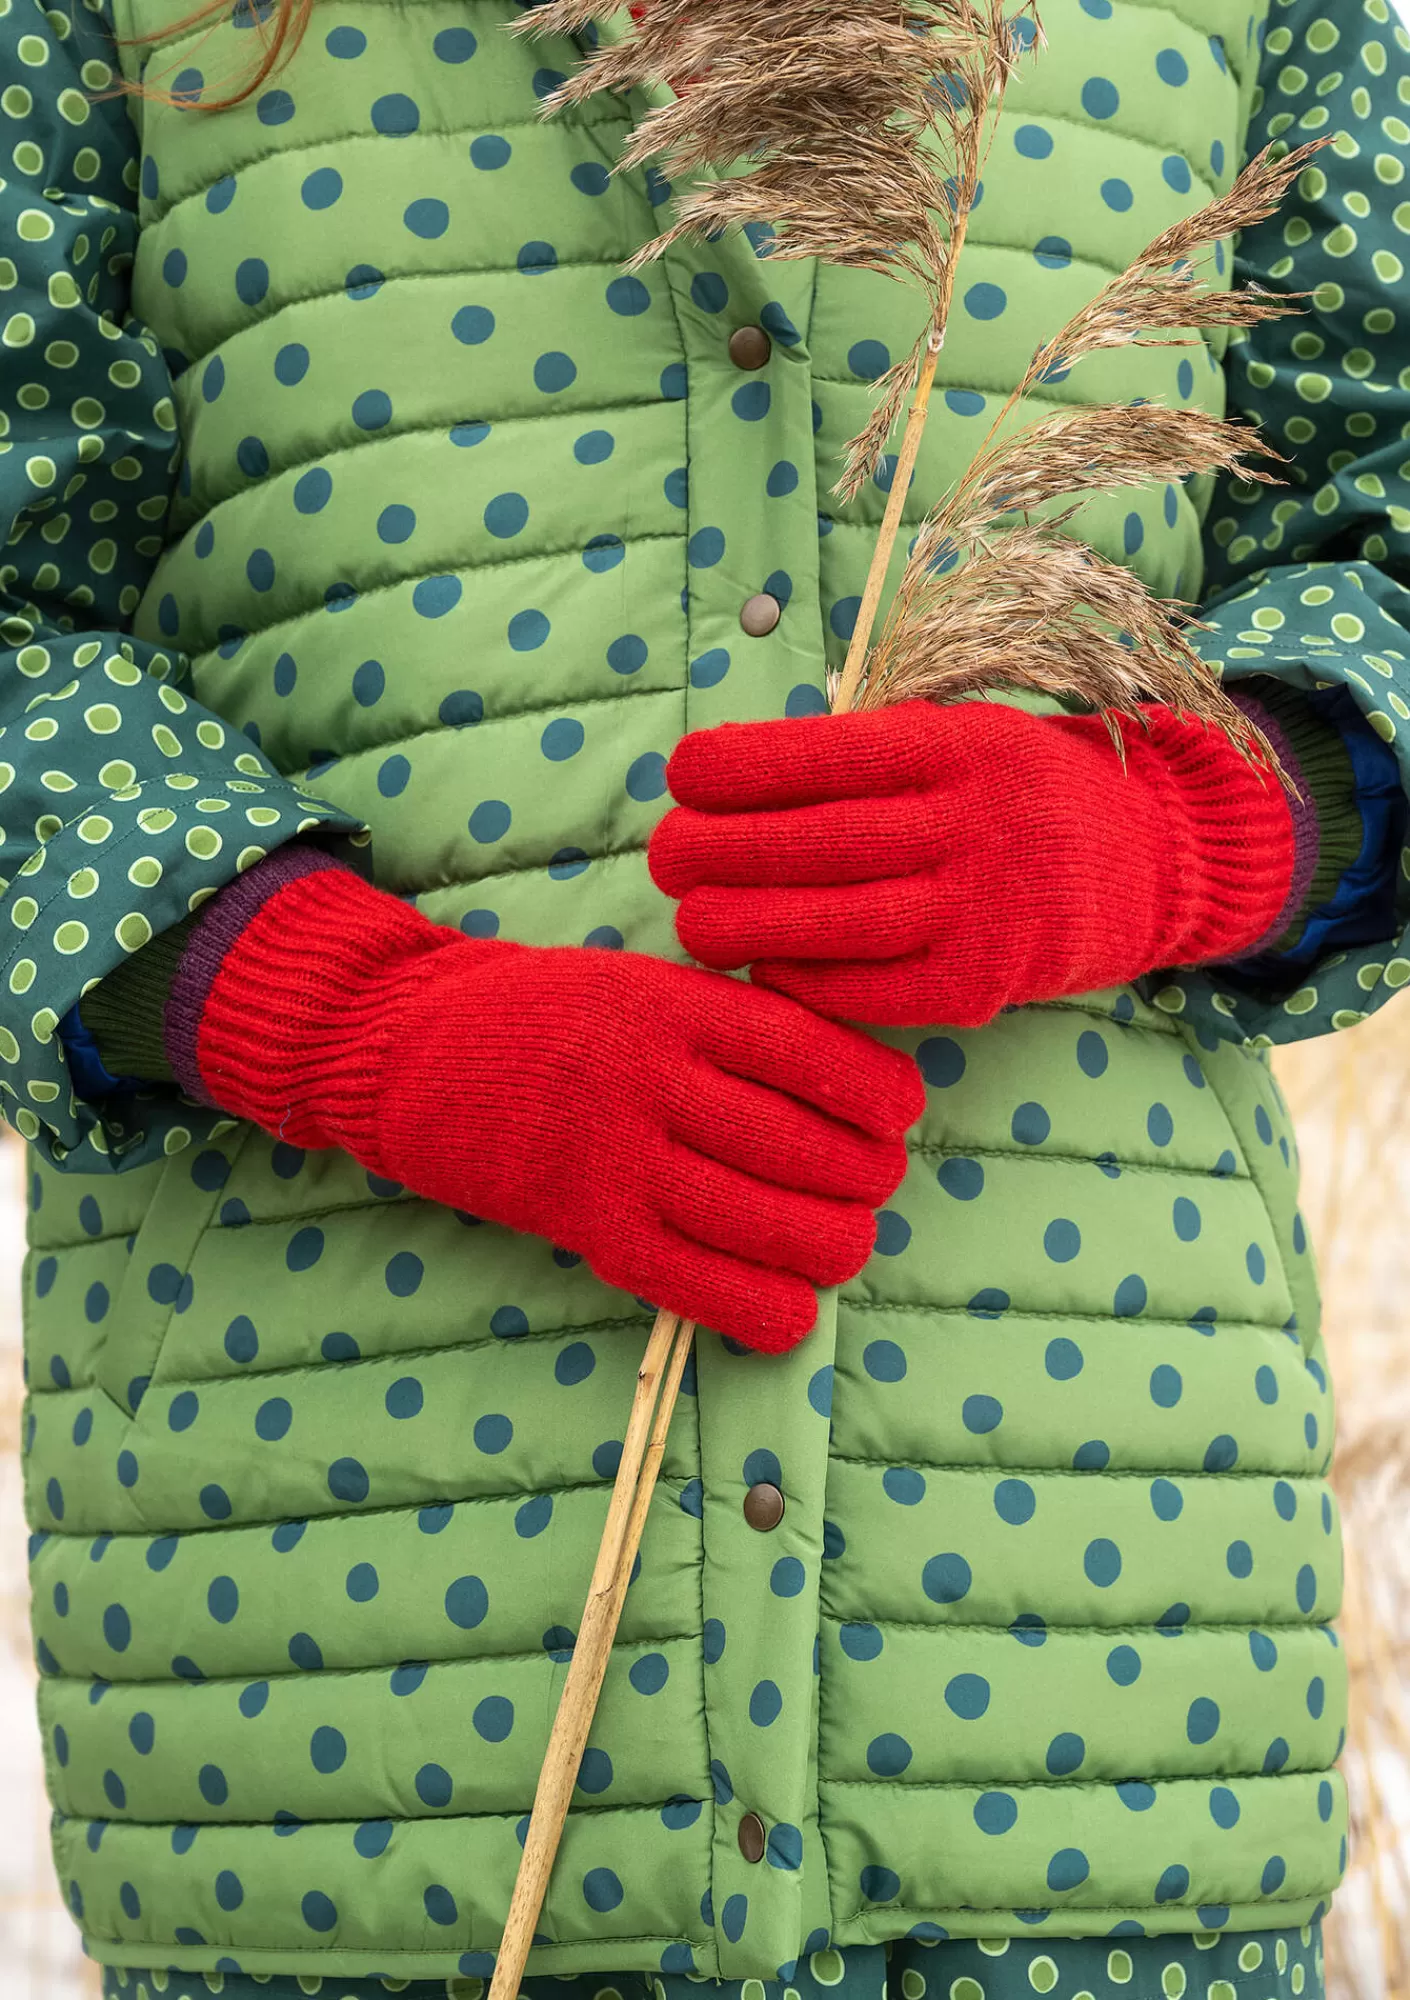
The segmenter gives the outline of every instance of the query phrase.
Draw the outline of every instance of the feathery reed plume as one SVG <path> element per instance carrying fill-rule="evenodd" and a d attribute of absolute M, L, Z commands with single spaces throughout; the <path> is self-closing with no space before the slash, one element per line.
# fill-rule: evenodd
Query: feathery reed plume
<path fill-rule="evenodd" d="M 1010 435 L 1001 445 L 985 447 L 967 469 L 962 482 L 969 498 L 966 513 L 987 520 L 999 514 L 1028 511 L 1067 494 L 1178 481 L 1195 474 L 1232 470 L 1257 483 L 1278 483 L 1278 475 L 1250 467 L 1243 454 L 1250 450 L 1282 463 L 1281 455 L 1260 441 L 1253 431 L 1197 410 L 1174 409 L 1161 404 L 1139 403 L 1130 405 L 1074 406 Z"/>
<path fill-rule="evenodd" d="M 671 172 L 703 176 L 678 202 L 675 222 L 643 254 L 657 257 L 675 241 L 757 221 L 778 233 L 771 253 L 904 273 L 938 299 L 949 231 L 967 208 L 964 165 L 977 146 L 986 107 L 1012 74 L 1026 42 L 1004 18 L 1000 0 L 681 0 L 647 0 L 631 36 L 591 53 L 579 71 L 545 102 L 547 112 L 597 95 L 688 76 L 689 87 L 639 120 L 620 161 L 627 170 L 659 156 Z M 578 33 L 618 11 L 615 0 L 551 0 L 518 26 L 525 33 Z M 712 172 L 740 161 L 749 172 L 727 179 Z M 938 153 L 933 144 L 937 128 L 950 142 Z"/>
<path fill-rule="evenodd" d="M 1076 510 L 1071 508 L 1053 520 L 1021 525 L 991 536 L 979 531 L 963 546 L 926 524 L 891 619 L 872 654 L 857 706 L 874 707 L 917 698 L 951 700 L 1006 684 L 1095 708 L 1107 716 L 1118 750 L 1123 743 L 1115 716 L 1138 713 L 1142 702 L 1155 700 L 1227 733 L 1247 753 L 1259 748 L 1272 761 L 1256 731 L 1207 670 L 1185 635 L 1193 622 L 1180 608 L 1155 599 L 1135 574 L 1058 531 Z"/>
<path fill-rule="evenodd" d="M 1010 405 L 1041 381 L 1059 379 L 1087 354 L 1124 345 L 1185 344 L 1192 328 L 1247 329 L 1267 319 L 1301 309 L 1300 295 L 1271 294 L 1254 285 L 1235 291 L 1210 287 L 1195 256 L 1212 244 L 1274 214 L 1290 186 L 1316 152 L 1330 142 L 1324 136 L 1282 154 L 1272 145 L 1250 161 L 1226 193 L 1157 235 L 1125 271 L 1107 283 L 1052 340 L 1040 347 L 1009 401 Z"/>
<path fill-rule="evenodd" d="M 1245 450 L 1267 451 L 1251 431 L 1202 412 L 1139 404 L 1071 408 L 982 448 L 945 503 L 921 525 L 880 640 L 868 655 L 856 705 L 869 708 L 911 698 L 955 698 L 994 686 L 997 669 L 1001 680 L 1106 712 L 1118 750 L 1124 742 L 1113 716 L 1153 699 L 1223 730 L 1246 751 L 1272 755 L 1242 711 L 1226 697 L 1186 637 L 1194 621 L 1182 607 L 1154 598 L 1133 571 L 1103 558 L 1064 531 L 1081 502 L 1016 525 L 1011 519 L 1081 491 L 1179 481 L 1195 473 L 1232 469 L 1248 480 L 1274 484 L 1277 475 L 1248 464 Z"/>
<path fill-rule="evenodd" d="M 951 491 L 921 526 L 876 648 L 855 634 L 836 689 L 839 703 L 877 706 L 901 698 L 953 696 L 995 679 L 994 605 L 977 600 L 982 588 L 993 588 L 1008 608 L 1000 679 L 1112 710 L 1134 711 L 1143 697 L 1218 726 L 1246 753 L 1277 761 L 1195 652 L 1187 636 L 1192 621 L 1184 608 L 1150 597 L 1132 573 L 1104 562 L 1064 534 L 1081 501 L 1020 528 L 1003 523 L 1076 493 L 1184 480 L 1202 471 L 1237 471 L 1245 480 L 1273 482 L 1278 474 L 1248 464 L 1247 451 L 1281 462 L 1250 430 L 1204 414 L 1153 404 L 1075 406 L 1023 428 L 1009 422 L 1033 389 L 1062 380 L 1082 358 L 1114 346 L 1188 343 L 1199 327 L 1245 328 L 1301 307 L 1296 296 L 1214 290 L 1194 257 L 1209 242 L 1270 215 L 1321 140 L 1274 159 L 1266 151 L 1249 164 L 1227 193 L 1166 230 L 1037 352 Z M 854 490 L 864 432 L 853 444 L 840 491 Z"/>
<path fill-rule="evenodd" d="M 879 379 L 869 420 L 847 446 L 837 494 L 851 501 L 877 469 L 893 430 L 910 406 L 887 507 L 846 663 L 833 685 L 835 709 L 972 687 L 978 656 L 956 647 L 993 625 L 983 606 L 961 616 L 961 602 L 1004 564 L 981 559 L 1000 520 L 1086 490 L 1181 481 L 1198 472 L 1233 469 L 1265 481 L 1241 456 L 1251 437 L 1199 412 L 1144 405 L 1073 410 L 1001 438 L 1022 399 L 1102 348 L 1188 342 L 1195 327 L 1246 328 L 1298 306 L 1292 297 L 1211 287 L 1195 255 L 1215 241 L 1268 216 L 1320 142 L 1253 161 L 1225 194 L 1162 232 L 1035 354 L 968 469 L 917 540 L 873 660 L 867 650 L 924 425 L 969 216 L 1003 93 L 1029 43 L 1042 37 L 1035 15 L 1008 17 L 999 0 L 647 0 L 627 38 L 596 50 L 545 109 L 684 76 L 690 85 L 643 116 L 623 149 L 622 169 L 661 157 L 670 173 L 695 176 L 668 228 L 631 261 L 637 266 L 678 242 L 734 226 L 768 229 L 768 253 L 876 269 L 918 285 L 928 313 L 919 342 Z M 1215 721 L 1245 750 L 1266 750 L 1189 644 L 1185 613 L 1156 606 L 1135 583 L 1121 593 L 1100 563 L 1047 549 L 1073 515 L 1070 508 L 1033 528 L 1028 538 L 1034 594 L 1029 616 L 1014 615 L 1021 592 L 1007 579 L 999 593 L 1009 615 L 1003 680 L 1053 691 L 1056 674 L 1069 698 L 1133 709 L 1142 694 Z M 609 0 L 552 0 L 520 28 L 578 33 L 616 10 Z M 1126 598 L 1128 616 L 1109 630 L 1090 603 L 1056 607 L 1059 586 Z M 1062 646 L 1072 646 L 1068 673 L 1057 673 Z"/>
<path fill-rule="evenodd" d="M 927 298 L 927 323 L 914 348 L 881 377 L 866 430 L 848 451 L 858 487 L 873 469 L 891 429 L 916 394 L 926 396 L 943 338 L 957 264 L 999 104 L 1023 55 L 1043 35 L 1035 6 L 1008 17 L 1002 0 L 647 0 L 632 35 L 591 55 L 578 73 L 545 101 L 547 113 L 605 90 L 621 91 L 684 76 L 690 86 L 642 117 L 622 152 L 622 170 L 659 157 L 670 174 L 697 176 L 677 202 L 675 221 L 631 260 L 635 269 L 683 239 L 703 239 L 731 226 L 768 231 L 768 254 L 876 270 L 913 282 Z M 576 32 L 619 10 L 612 0 L 552 0 L 517 27 L 525 32 Z"/>
<path fill-rule="evenodd" d="M 1016 407 L 1034 388 L 1062 381 L 1081 359 L 1103 349 L 1134 345 L 1189 344 L 1197 328 L 1245 329 L 1301 306 L 1296 296 L 1270 294 L 1254 286 L 1234 292 L 1212 287 L 1195 255 L 1216 241 L 1271 215 L 1309 157 L 1328 142 L 1324 137 L 1274 159 L 1272 147 L 1250 162 L 1226 194 L 1159 234 L 1134 262 L 1081 308 L 1058 334 L 1038 348 L 1020 381 L 1006 399 L 969 471 L 971 479 L 990 441 Z M 892 426 L 880 427 L 888 409 L 894 419 L 908 392 L 901 379 L 914 372 L 915 356 L 908 356 L 883 379 L 874 417 L 846 448 L 843 475 L 834 490 L 845 500 L 852 500 L 876 470 Z M 1155 405 L 1137 405 L 1150 413 L 1150 423 L 1175 414 Z M 1181 469 L 1165 476 L 1179 479 L 1203 468 L 1193 462 Z M 1140 483 L 1113 477 L 1095 484 Z"/>

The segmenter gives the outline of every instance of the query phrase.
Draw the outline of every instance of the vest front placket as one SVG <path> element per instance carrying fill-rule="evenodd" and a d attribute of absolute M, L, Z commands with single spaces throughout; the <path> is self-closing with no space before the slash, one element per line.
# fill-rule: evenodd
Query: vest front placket
<path fill-rule="evenodd" d="M 697 1343 L 702 1519 L 703 1688 L 715 1812 L 710 1885 L 701 1912 L 715 1929 L 716 1963 L 698 1968 L 726 1979 L 789 1971 L 806 1946 L 825 1942 L 829 1917 L 826 1865 L 817 1823 L 815 1740 L 818 1601 L 837 1301 L 827 1293 L 812 1335 L 787 1357 L 757 1357 L 702 1331 Z M 807 344 L 815 265 L 769 257 L 767 237 L 736 232 L 711 244 L 676 244 L 662 260 L 682 341 L 686 375 L 689 540 L 681 603 L 689 632 L 685 728 L 819 713 L 825 706 L 811 359 Z"/>
<path fill-rule="evenodd" d="M 787 1358 L 733 1352 L 710 1332 L 699 1336 L 698 1401 L 703 1508 L 703 1606 L 705 1705 L 716 1809 L 710 1902 L 721 1978 L 792 1966 L 809 1937 L 821 1944 L 828 1924 L 826 1868 L 816 1821 L 815 1666 L 835 1299 L 825 1297 L 814 1334 Z M 677 246 L 665 260 L 686 360 L 689 509 L 685 602 L 689 639 L 686 727 L 820 712 L 825 705 L 808 322 L 813 267 L 763 256 L 741 235 L 712 245 Z"/>

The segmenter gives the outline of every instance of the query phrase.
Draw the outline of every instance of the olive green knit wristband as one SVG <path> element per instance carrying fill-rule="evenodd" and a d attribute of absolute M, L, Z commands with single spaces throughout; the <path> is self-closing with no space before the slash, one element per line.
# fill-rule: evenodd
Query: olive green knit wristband
<path fill-rule="evenodd" d="M 106 977 L 78 1002 L 80 1018 L 96 1042 L 99 1058 L 111 1075 L 153 1082 L 173 1082 L 174 1072 L 164 1042 L 164 1013 L 175 973 L 197 919 L 194 914 L 159 934 Z"/>

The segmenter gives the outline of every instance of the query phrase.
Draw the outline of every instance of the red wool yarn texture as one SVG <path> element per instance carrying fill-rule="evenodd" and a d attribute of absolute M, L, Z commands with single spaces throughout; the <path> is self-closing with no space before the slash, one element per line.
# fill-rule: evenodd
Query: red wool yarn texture
<path fill-rule="evenodd" d="M 987 700 L 943 706 L 917 701 L 878 711 L 723 726 L 683 738 L 667 766 L 675 806 L 655 831 L 649 855 L 655 882 L 678 901 L 677 934 L 694 959 L 714 968 L 751 967 L 751 977 L 832 1018 L 893 1025 L 982 1025 L 1003 1008 L 1109 987 L 1161 969 L 1237 958 L 1278 932 L 1291 886 L 1296 838 L 1288 798 L 1274 772 L 1242 755 L 1222 733 L 1154 706 L 1120 721 L 1125 765 L 1101 716 L 1039 717 Z"/>
<path fill-rule="evenodd" d="M 601 1279 L 767 1352 L 793 1346 L 816 1321 L 815 1287 L 843 1282 L 859 1272 L 875 1242 L 875 1216 L 905 1173 L 904 1133 L 922 1111 L 925 1090 L 911 1058 L 804 1010 L 785 997 L 704 971 L 631 953 L 477 941 L 435 924 L 346 869 L 325 869 L 297 878 L 266 899 L 219 963 L 201 1014 L 195 1049 L 202 1082 L 215 1103 L 299 1147 L 342 1147 L 367 1168 L 426 1198 L 541 1237 L 582 1256 Z"/>

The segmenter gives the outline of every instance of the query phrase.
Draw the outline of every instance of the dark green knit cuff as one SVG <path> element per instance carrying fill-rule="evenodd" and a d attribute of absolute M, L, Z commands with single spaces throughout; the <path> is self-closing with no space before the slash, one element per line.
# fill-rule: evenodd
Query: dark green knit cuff
<path fill-rule="evenodd" d="M 1339 729 L 1315 713 L 1305 692 L 1280 680 L 1259 675 L 1238 682 L 1237 692 L 1253 699 L 1273 726 L 1269 736 L 1282 739 L 1284 761 L 1317 825 L 1316 862 L 1295 907 L 1289 911 L 1287 924 L 1267 949 L 1283 954 L 1298 945 L 1310 914 L 1331 901 L 1344 874 L 1358 860 L 1365 838 L 1352 762 Z"/>
<path fill-rule="evenodd" d="M 164 1013 L 172 982 L 197 918 L 194 914 L 159 934 L 109 974 L 78 1002 L 81 1020 L 96 1042 L 100 1060 L 112 1076 L 152 1082 L 171 1082 L 175 1080 L 164 1042 Z"/>

